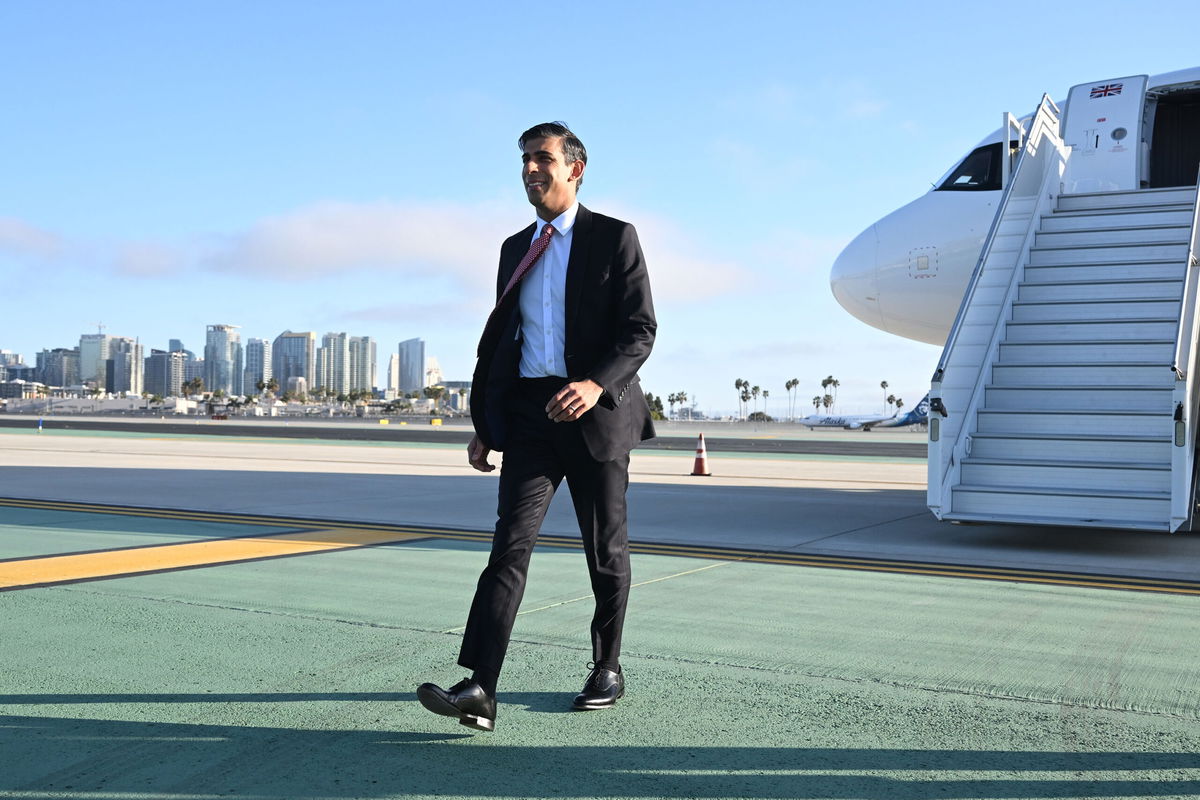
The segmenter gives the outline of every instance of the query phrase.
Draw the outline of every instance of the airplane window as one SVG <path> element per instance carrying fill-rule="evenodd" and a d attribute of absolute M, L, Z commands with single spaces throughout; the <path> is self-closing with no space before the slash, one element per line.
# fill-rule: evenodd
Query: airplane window
<path fill-rule="evenodd" d="M 1001 190 L 1001 142 L 980 146 L 970 153 L 949 175 L 937 189 L 942 190 Z"/>

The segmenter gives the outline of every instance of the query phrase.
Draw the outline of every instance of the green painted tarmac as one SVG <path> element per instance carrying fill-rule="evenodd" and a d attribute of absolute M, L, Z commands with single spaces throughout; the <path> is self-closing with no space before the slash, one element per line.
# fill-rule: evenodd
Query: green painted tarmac
<path fill-rule="evenodd" d="M 0 592 L 0 797 L 117 800 L 240 798 L 899 798 L 1179 798 L 1200 796 L 1200 597 L 637 555 L 624 655 L 629 695 L 611 711 L 580 713 L 567 710 L 586 673 L 590 596 L 581 552 L 539 547 L 503 677 L 496 733 L 478 734 L 420 709 L 413 690 L 423 680 L 452 683 L 464 674 L 453 662 L 475 579 L 486 560 L 486 547 L 469 541 L 430 540 L 44 588 Z M 266 527 L 0 508 L 0 558 L 264 533 Z"/>

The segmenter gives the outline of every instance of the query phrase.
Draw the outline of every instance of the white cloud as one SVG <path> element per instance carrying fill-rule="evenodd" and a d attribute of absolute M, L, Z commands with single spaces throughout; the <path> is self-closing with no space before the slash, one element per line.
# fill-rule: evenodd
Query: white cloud
<path fill-rule="evenodd" d="M 494 273 L 499 243 L 510 232 L 505 216 L 490 208 L 431 204 L 405 204 L 383 201 L 372 203 L 327 202 L 257 221 L 247 230 L 218 239 L 201 258 L 201 266 L 221 272 L 299 278 L 316 278 L 366 270 L 425 276 L 451 276 L 473 280 Z"/>
<path fill-rule="evenodd" d="M 0 252 L 23 258 L 50 259 L 62 253 L 65 244 L 58 235 L 32 225 L 14 217 L 0 217 Z"/>

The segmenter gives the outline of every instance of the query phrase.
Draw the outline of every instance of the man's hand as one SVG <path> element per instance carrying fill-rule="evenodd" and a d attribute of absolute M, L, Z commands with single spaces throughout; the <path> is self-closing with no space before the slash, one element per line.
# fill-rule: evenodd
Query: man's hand
<path fill-rule="evenodd" d="M 468 446 L 468 459 L 471 466 L 475 469 L 482 472 L 490 472 L 495 470 L 495 466 L 489 463 L 487 459 L 491 451 L 483 444 L 478 435 L 474 435 Z"/>
<path fill-rule="evenodd" d="M 603 393 L 603 388 L 590 379 L 585 379 L 581 381 L 569 383 L 552 398 L 545 408 L 548 416 L 553 422 L 569 422 L 578 420 L 596 405 Z"/>

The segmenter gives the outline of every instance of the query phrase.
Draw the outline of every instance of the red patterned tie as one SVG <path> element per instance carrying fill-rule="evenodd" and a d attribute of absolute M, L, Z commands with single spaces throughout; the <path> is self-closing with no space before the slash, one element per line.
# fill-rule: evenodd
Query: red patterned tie
<path fill-rule="evenodd" d="M 539 237 L 534 241 L 514 272 L 491 313 L 485 325 L 484 333 L 480 342 L 480 352 L 486 342 L 492 338 L 492 334 L 496 333 L 493 329 L 500 324 L 501 308 L 511 293 L 544 253 L 548 246 L 555 231 L 551 224 L 545 224 Z"/>
<path fill-rule="evenodd" d="M 555 230 L 551 224 L 545 224 L 539 237 L 531 244 L 530 248 L 514 272 L 497 303 L 497 307 L 521 280 L 537 261 L 547 248 Z"/>

